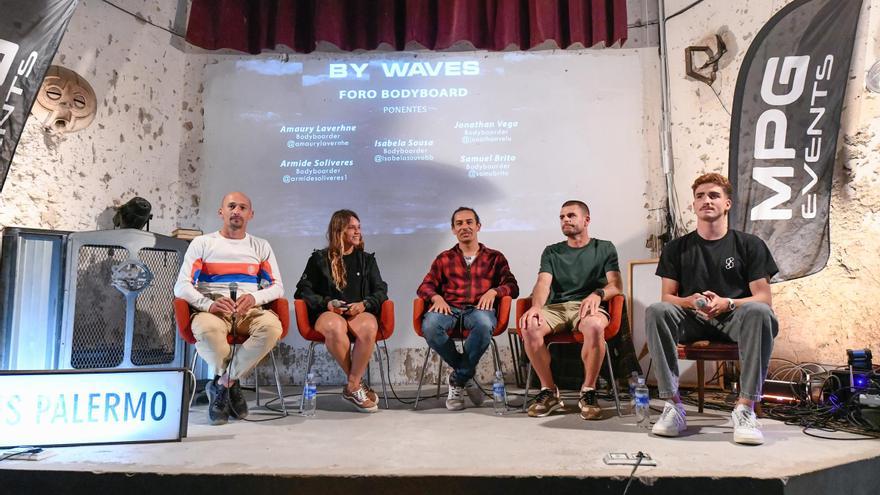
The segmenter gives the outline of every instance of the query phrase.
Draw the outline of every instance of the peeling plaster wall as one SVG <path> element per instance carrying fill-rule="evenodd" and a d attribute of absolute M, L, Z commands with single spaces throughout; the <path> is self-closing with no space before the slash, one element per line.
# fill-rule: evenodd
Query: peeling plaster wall
<path fill-rule="evenodd" d="M 780 321 L 780 331 L 773 356 L 801 362 L 845 363 L 847 348 L 872 347 L 875 352 L 880 348 L 880 312 L 875 301 L 880 299 L 880 258 L 876 255 L 880 240 L 880 170 L 876 158 L 880 149 L 880 97 L 865 90 L 864 73 L 880 55 L 880 0 L 865 0 L 855 43 L 853 63 L 842 120 L 843 125 L 834 177 L 831 211 L 831 253 L 827 268 L 817 274 L 803 279 L 773 285 L 774 307 Z M 672 126 L 676 188 L 685 221 L 691 230 L 695 225 L 690 184 L 696 176 L 705 172 L 727 173 L 730 117 L 726 110 L 731 109 L 737 73 L 748 46 L 764 23 L 788 2 L 781 0 L 708 0 L 667 23 L 672 110 Z M 718 78 L 711 89 L 703 83 L 686 78 L 683 60 L 684 47 L 710 39 L 716 33 L 722 33 L 729 52 L 722 58 Z M 684 0 L 667 1 L 667 13 L 675 12 L 692 2 Z"/>
<path fill-rule="evenodd" d="M 386 359 L 386 350 L 381 342 L 378 346 L 382 355 L 383 370 L 389 378 L 392 385 L 410 385 L 417 384 L 428 347 L 399 347 L 392 341 L 388 344 L 387 353 L 391 360 Z M 282 384 L 300 384 L 304 383 L 308 347 L 302 347 L 303 340 L 297 336 L 294 342 L 291 338 L 280 344 L 276 353 Z M 337 364 L 322 345 L 316 347 L 312 371 L 319 384 L 344 384 L 348 380 Z M 439 357 L 433 353 L 427 367 L 422 392 L 422 398 L 436 392 L 436 387 Z M 511 353 L 505 336 L 501 336 L 496 339 L 506 380 L 511 383 L 514 379 Z M 477 380 L 485 386 L 490 386 L 494 377 L 494 370 L 490 348 L 484 355 L 477 369 Z M 371 381 L 374 389 L 380 390 L 381 384 L 378 362 L 374 356 L 370 364 Z M 275 383 L 271 364 L 258 368 L 261 383 Z M 449 368 L 444 362 L 441 378 L 444 385 Z M 252 377 L 248 377 L 245 381 L 252 381 Z"/>
<path fill-rule="evenodd" d="M 172 35 L 138 20 L 98 0 L 81 0 L 52 63 L 72 69 L 90 82 L 98 98 L 97 115 L 91 126 L 79 132 L 55 137 L 44 133 L 34 119 L 28 120 L 0 198 L 0 226 L 15 226 L 67 230 L 90 230 L 112 228 L 112 208 L 137 195 L 150 200 L 153 208 L 152 232 L 168 234 L 177 227 L 180 214 L 178 168 L 181 145 L 186 130 L 180 120 L 185 54 L 172 45 Z M 116 0 L 117 4 L 161 26 L 171 28 L 178 13 L 178 3 L 165 0 Z"/>

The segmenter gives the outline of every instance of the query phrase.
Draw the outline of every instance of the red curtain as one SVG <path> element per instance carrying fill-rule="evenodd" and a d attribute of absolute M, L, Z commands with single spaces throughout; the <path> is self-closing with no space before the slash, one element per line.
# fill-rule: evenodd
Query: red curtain
<path fill-rule="evenodd" d="M 578 42 L 587 47 L 602 43 L 609 45 L 627 40 L 626 0 L 193 0 L 185 39 L 192 44 L 207 49 L 231 49 L 254 54 L 284 46 L 301 53 L 313 52 L 320 42 L 330 43 L 343 51 L 385 49 L 404 50 L 416 43 L 430 50 L 443 50 L 462 42 L 470 42 L 475 48 L 496 51 L 513 48 L 526 50 L 551 40 L 564 49 Z"/>

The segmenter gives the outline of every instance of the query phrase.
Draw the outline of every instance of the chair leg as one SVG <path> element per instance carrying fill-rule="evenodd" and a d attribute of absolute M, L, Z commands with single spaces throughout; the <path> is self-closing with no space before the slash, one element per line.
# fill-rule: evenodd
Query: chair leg
<path fill-rule="evenodd" d="M 254 370 L 255 389 L 256 399 L 256 404 L 259 408 L 261 405 L 260 387 L 259 378 L 258 365 Z M 274 355 L 273 357 L 273 365 L 274 363 Z"/>
<path fill-rule="evenodd" d="M 610 380 L 612 387 L 616 410 L 619 417 L 623 416 L 621 411 L 619 395 L 618 388 L 614 374 L 610 351 L 609 347 L 606 342 L 606 360 L 608 364 L 608 369 Z"/>
<path fill-rule="evenodd" d="M 490 345 L 492 350 L 494 370 L 495 372 L 499 371 L 503 371 L 501 365 L 500 354 L 497 347 L 497 344 L 493 337 L 490 341 Z"/>
<path fill-rule="evenodd" d="M 424 378 L 428 364 L 428 362 L 432 352 L 432 348 L 427 348 L 425 359 L 422 368 L 419 378 L 417 393 L 413 410 L 416 410 L 420 399 L 420 395 Z"/>
<path fill-rule="evenodd" d="M 704 360 L 697 360 L 698 398 L 698 412 L 702 414 L 704 409 L 705 383 L 704 384 L 705 377 Z"/>
<path fill-rule="evenodd" d="M 307 355 L 307 366 L 305 375 L 303 380 L 306 380 L 311 370 L 313 364 L 314 352 L 317 342 L 310 342 L 309 349 Z M 299 410 L 301 415 L 304 408 L 304 394 L 301 394 L 300 406 Z"/>
<path fill-rule="evenodd" d="M 273 347 L 269 353 L 271 357 L 275 380 L 278 397 L 279 401 L 280 401 L 283 414 L 283 416 L 287 416 L 288 414 L 284 398 L 280 381 L 280 377 L 275 356 L 275 348 Z"/>
<path fill-rule="evenodd" d="M 529 394 L 529 387 L 532 375 L 533 369 L 530 361 L 527 367 L 528 371 L 525 383 L 524 392 L 524 401 L 522 407 L 522 411 L 525 412 L 527 411 L 528 400 Z"/>
<path fill-rule="evenodd" d="M 440 396 L 441 385 L 442 377 L 441 379 L 443 365 L 444 361 L 441 357 L 438 361 L 437 382 L 436 396 L 439 400 Z"/>
<path fill-rule="evenodd" d="M 195 368 L 196 360 L 198 356 L 198 352 L 193 347 L 193 355 L 192 360 L 190 366 L 190 374 L 192 378 L 192 391 L 189 402 L 189 408 L 191 408 L 195 395 L 197 381 L 195 375 Z"/>
<path fill-rule="evenodd" d="M 375 351 L 376 356 L 379 369 L 381 383 L 382 383 L 383 398 L 385 405 L 386 410 L 389 408 L 387 391 L 386 384 L 385 370 L 383 366 L 381 352 L 377 344 Z"/>
<path fill-rule="evenodd" d="M 511 355 L 514 374 L 514 379 L 517 385 L 520 385 L 522 382 L 522 376 L 521 371 L 519 368 L 519 359 L 518 361 L 519 348 L 518 335 L 508 332 L 508 339 L 509 347 L 511 351 Z"/>

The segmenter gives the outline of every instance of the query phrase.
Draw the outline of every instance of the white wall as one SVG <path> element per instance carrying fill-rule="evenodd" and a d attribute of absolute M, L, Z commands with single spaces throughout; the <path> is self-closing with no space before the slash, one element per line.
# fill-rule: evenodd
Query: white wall
<path fill-rule="evenodd" d="M 847 348 L 880 347 L 880 309 L 875 302 L 880 296 L 880 259 L 877 255 L 880 238 L 880 175 L 876 158 L 880 143 L 880 97 L 865 90 L 864 73 L 880 56 L 880 1 L 866 0 L 863 4 L 842 120 L 843 124 L 834 176 L 831 212 L 831 255 L 827 267 L 815 275 L 798 280 L 773 285 L 774 304 L 780 323 L 774 356 L 799 361 L 845 363 Z M 668 22 L 668 29 L 676 187 L 687 224 L 692 228 L 695 220 L 691 206 L 690 184 L 697 175 L 706 172 L 727 173 L 730 116 L 721 105 L 731 108 L 737 73 L 748 46 L 765 22 L 788 2 L 783 0 L 708 0 Z M 723 33 L 729 52 L 722 58 L 718 79 L 713 86 L 718 97 L 705 84 L 686 78 L 682 61 L 685 46 L 702 44 L 716 33 Z M 685 0 L 668 0 L 667 9 L 670 14 L 692 3 Z"/>
<path fill-rule="evenodd" d="M 141 22 L 98 0 L 81 0 L 52 63 L 74 70 L 92 85 L 98 100 L 97 117 L 90 127 L 76 133 L 58 136 L 47 135 L 33 119 L 29 119 L 19 143 L 6 183 L 0 195 L 0 226 L 19 226 L 65 230 L 91 230 L 112 227 L 110 207 L 116 206 L 137 195 L 147 198 L 153 205 L 152 231 L 169 234 L 177 225 L 179 189 L 178 166 L 180 149 L 186 131 L 181 122 L 181 91 L 185 54 L 171 46 L 172 35 Z M 158 25 L 171 26 L 177 13 L 177 3 L 159 0 L 147 2 L 128 0 L 117 2 L 120 6 L 143 14 Z"/>

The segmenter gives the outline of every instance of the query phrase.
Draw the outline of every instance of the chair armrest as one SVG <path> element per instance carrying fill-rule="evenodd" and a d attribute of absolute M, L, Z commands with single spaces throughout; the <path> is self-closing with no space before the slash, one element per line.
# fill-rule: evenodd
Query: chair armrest
<path fill-rule="evenodd" d="M 282 325 L 282 333 L 279 340 L 285 338 L 288 333 L 290 324 L 290 313 L 288 300 L 283 297 L 267 303 L 268 308 L 276 313 Z"/>
<path fill-rule="evenodd" d="M 179 335 L 185 341 L 190 344 L 195 344 L 196 340 L 192 334 L 191 323 L 191 310 L 188 302 L 180 298 L 175 298 L 173 302 L 174 306 L 175 319 Z"/>
<path fill-rule="evenodd" d="M 308 341 L 308 336 L 313 330 L 309 318 L 308 307 L 305 301 L 301 299 L 294 299 L 294 307 L 295 319 L 299 333 Z"/>
<path fill-rule="evenodd" d="M 499 335 L 507 330 L 509 322 L 512 299 L 510 296 L 504 296 L 499 301 L 496 310 L 497 324 L 493 336 Z"/>
<path fill-rule="evenodd" d="M 625 299 L 622 294 L 618 294 L 608 301 L 608 308 L 610 319 L 609 323 L 606 327 L 604 333 L 604 337 L 606 341 L 616 336 L 620 329 L 623 316 L 623 310 Z"/>
<path fill-rule="evenodd" d="M 520 320 L 524 313 L 531 308 L 531 296 L 529 297 L 517 299 L 516 304 L 516 310 L 515 315 L 516 321 L 514 322 L 517 333 L 521 333 Z"/>
<path fill-rule="evenodd" d="M 395 328 L 395 321 L 394 302 L 390 299 L 383 302 L 380 312 L 379 325 L 380 340 L 386 340 L 392 336 Z"/>
<path fill-rule="evenodd" d="M 426 302 L 422 299 L 417 297 L 413 301 L 413 307 L 412 320 L 414 332 L 419 336 L 423 336 L 422 327 L 422 319 L 426 310 Z"/>

